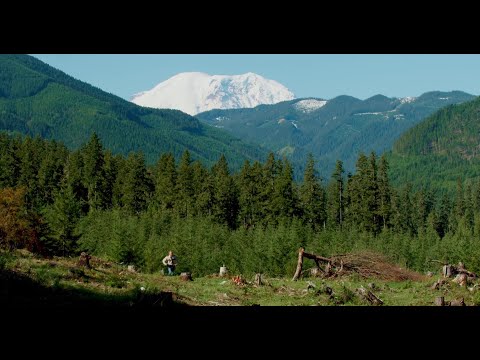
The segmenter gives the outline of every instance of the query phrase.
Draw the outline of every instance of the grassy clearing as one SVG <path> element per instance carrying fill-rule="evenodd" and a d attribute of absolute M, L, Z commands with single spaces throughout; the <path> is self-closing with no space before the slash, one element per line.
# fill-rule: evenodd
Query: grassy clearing
<path fill-rule="evenodd" d="M 238 286 L 229 279 L 212 276 L 196 278 L 191 282 L 184 282 L 177 276 L 170 277 L 159 274 L 147 274 L 131 272 L 124 266 L 112 263 L 96 258 L 91 259 L 92 269 L 78 268 L 75 259 L 62 258 L 44 259 L 38 258 L 26 251 L 17 251 L 11 254 L 0 252 L 0 268 L 2 284 L 0 288 L 0 298 L 3 302 L 65 305 L 94 304 L 122 306 L 135 306 L 139 305 L 156 306 L 163 292 L 173 292 L 175 304 L 202 306 L 247 306 L 251 305 L 272 306 L 360 306 L 367 305 L 356 295 L 355 290 L 362 286 L 368 289 L 374 284 L 373 292 L 388 306 L 425 306 L 434 305 L 435 296 L 444 296 L 446 301 L 463 297 L 467 305 L 480 305 L 480 291 L 478 287 L 471 291 L 452 282 L 447 283 L 440 290 L 432 290 L 431 286 L 440 275 L 416 281 L 391 281 L 375 279 L 364 279 L 355 275 L 334 279 L 304 279 L 294 282 L 289 279 L 265 277 L 265 285 L 257 287 L 249 283 L 253 283 L 253 278 L 247 280 L 247 285 Z"/>

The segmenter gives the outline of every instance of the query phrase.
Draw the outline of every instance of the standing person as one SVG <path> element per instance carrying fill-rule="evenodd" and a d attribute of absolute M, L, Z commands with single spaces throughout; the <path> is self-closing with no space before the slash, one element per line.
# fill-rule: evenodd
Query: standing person
<path fill-rule="evenodd" d="M 176 257 L 171 250 L 168 254 L 162 261 L 162 263 L 166 266 L 167 266 L 168 271 L 168 275 L 173 275 L 175 268 L 177 264 Z"/>

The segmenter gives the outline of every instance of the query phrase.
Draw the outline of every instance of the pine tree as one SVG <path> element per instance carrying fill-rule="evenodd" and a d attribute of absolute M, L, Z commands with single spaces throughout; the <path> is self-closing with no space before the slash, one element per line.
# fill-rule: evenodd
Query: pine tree
<path fill-rule="evenodd" d="M 282 165 L 280 161 L 277 166 L 280 172 L 274 182 L 274 189 L 271 204 L 272 214 L 275 218 L 274 222 L 276 222 L 278 218 L 285 217 L 290 218 L 297 214 L 297 197 L 293 182 L 293 170 L 291 165 L 287 159 L 285 159 Z"/>
<path fill-rule="evenodd" d="M 175 159 L 172 153 L 162 154 L 155 167 L 155 201 L 158 206 L 163 209 L 173 209 L 175 204 L 176 190 L 177 175 L 175 163 Z"/>
<path fill-rule="evenodd" d="M 62 145 L 57 144 L 54 140 L 45 144 L 45 150 L 41 160 L 38 172 L 38 192 L 40 204 L 43 206 L 52 204 L 54 200 L 54 193 L 59 190 L 64 172 L 64 166 L 68 155 L 66 148 Z"/>
<path fill-rule="evenodd" d="M 193 199 L 193 173 L 191 165 L 191 159 L 190 154 L 188 150 L 183 153 L 178 169 L 177 184 L 176 188 L 177 196 L 176 204 L 178 213 L 182 216 L 186 216 L 189 214 L 192 207 Z"/>
<path fill-rule="evenodd" d="M 19 157 L 21 145 L 19 138 L 11 138 L 4 133 L 0 133 L 0 188 L 13 187 L 17 185 L 18 180 L 20 176 L 20 159 Z"/>
<path fill-rule="evenodd" d="M 334 172 L 332 174 L 331 180 L 328 187 L 328 221 L 332 227 L 342 226 L 344 220 L 345 208 L 345 201 L 344 180 L 343 176 L 344 172 L 343 165 L 342 161 L 337 160 Z"/>
<path fill-rule="evenodd" d="M 263 164 L 262 175 L 263 175 L 261 196 L 262 208 L 261 212 L 262 214 L 262 219 L 264 223 L 275 222 L 274 205 L 273 207 L 275 192 L 275 186 L 276 180 L 281 170 L 280 167 L 281 162 L 277 162 L 272 152 L 270 152 L 264 165 Z"/>
<path fill-rule="evenodd" d="M 380 160 L 380 163 L 378 169 L 378 201 L 377 212 L 383 229 L 386 229 L 389 224 L 391 212 L 391 189 L 388 176 L 388 172 L 389 166 L 385 154 L 383 154 Z"/>
<path fill-rule="evenodd" d="M 214 201 L 215 185 L 213 177 L 205 167 L 200 162 L 196 161 L 192 164 L 193 198 L 192 213 L 195 215 L 208 216 L 212 216 L 214 211 Z"/>
<path fill-rule="evenodd" d="M 465 198 L 463 188 L 463 184 L 461 178 L 457 178 L 457 184 L 455 202 L 455 215 L 456 221 L 457 221 L 464 216 L 465 212 Z"/>
<path fill-rule="evenodd" d="M 312 227 L 321 226 L 325 226 L 326 217 L 325 194 L 315 169 L 315 162 L 313 156 L 309 154 L 305 170 L 303 182 L 299 190 L 299 198 L 304 220 Z"/>
<path fill-rule="evenodd" d="M 437 217 L 438 221 L 437 226 L 437 232 L 442 239 L 450 229 L 450 214 L 452 206 L 449 198 L 447 194 L 444 194 L 440 202 L 437 212 Z"/>
<path fill-rule="evenodd" d="M 26 191 L 25 198 L 25 204 L 28 210 L 32 210 L 37 208 L 39 195 L 38 188 L 38 170 L 40 162 L 40 152 L 42 151 L 42 147 L 38 140 L 27 137 L 23 143 L 20 155 L 20 159 L 21 163 L 20 168 L 18 185 L 25 187 Z"/>
<path fill-rule="evenodd" d="M 224 155 L 222 155 L 217 163 L 212 167 L 212 174 L 214 181 L 214 199 L 213 214 L 219 223 L 227 224 L 230 229 L 236 228 L 236 222 L 238 214 L 238 197 L 236 185 L 229 173 L 228 164 Z"/>
<path fill-rule="evenodd" d="M 103 207 L 105 199 L 104 189 L 101 186 L 105 184 L 104 161 L 103 147 L 96 133 L 93 133 L 88 143 L 83 148 L 81 152 L 83 159 L 83 176 L 82 181 L 87 191 L 87 201 L 90 209 L 97 209 Z"/>
<path fill-rule="evenodd" d="M 372 159 L 369 160 L 362 152 L 357 160 L 355 176 L 354 174 L 351 180 L 348 184 L 349 200 L 349 213 L 351 217 L 351 221 L 361 229 L 367 231 L 376 231 L 376 214 L 377 195 L 378 191 L 376 185 L 376 168 L 372 164 Z"/>
<path fill-rule="evenodd" d="M 75 197 L 81 205 L 82 210 L 82 214 L 86 214 L 88 211 L 88 197 L 87 190 L 83 183 L 83 158 L 78 150 L 70 153 L 67 159 L 64 169 L 64 176 L 65 183 L 64 187 L 69 187 L 73 193 Z"/>
<path fill-rule="evenodd" d="M 81 216 L 81 204 L 76 198 L 72 187 L 70 184 L 64 183 L 61 188 L 57 193 L 53 205 L 45 209 L 45 215 L 48 221 L 51 232 L 51 237 L 56 240 L 58 251 L 64 256 L 72 254 L 76 249 L 76 245 L 79 235 L 75 233 L 75 228 Z"/>
<path fill-rule="evenodd" d="M 262 197 L 263 183 L 262 166 L 257 160 L 251 167 L 248 160 L 246 160 L 237 179 L 239 192 L 239 203 L 240 211 L 239 215 L 244 227 L 247 228 L 255 225 L 263 216 L 262 210 Z"/>
<path fill-rule="evenodd" d="M 122 202 L 125 209 L 131 213 L 137 215 L 146 209 L 153 192 L 153 184 L 145 166 L 145 163 L 143 153 L 139 152 L 139 153 L 130 153 L 125 163 L 126 171 L 123 186 L 123 197 Z"/>
<path fill-rule="evenodd" d="M 107 150 L 104 155 L 104 160 L 103 175 L 104 173 L 103 182 L 101 186 L 103 193 L 103 209 L 111 209 L 114 205 L 114 189 L 118 174 L 118 156 L 114 156 L 111 151 Z"/>

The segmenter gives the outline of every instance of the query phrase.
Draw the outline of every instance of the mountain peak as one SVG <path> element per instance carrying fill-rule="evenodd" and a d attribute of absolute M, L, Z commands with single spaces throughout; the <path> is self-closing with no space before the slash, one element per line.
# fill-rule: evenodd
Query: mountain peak
<path fill-rule="evenodd" d="M 201 72 L 182 72 L 158 84 L 150 90 L 141 92 L 134 95 L 131 101 L 138 105 L 149 107 L 177 109 L 192 115 L 214 109 L 251 108 L 263 104 L 272 104 L 287 100 L 291 100 L 295 98 L 294 94 L 284 86 L 276 81 L 267 79 L 260 75 L 250 72 L 239 75 L 211 75 Z"/>

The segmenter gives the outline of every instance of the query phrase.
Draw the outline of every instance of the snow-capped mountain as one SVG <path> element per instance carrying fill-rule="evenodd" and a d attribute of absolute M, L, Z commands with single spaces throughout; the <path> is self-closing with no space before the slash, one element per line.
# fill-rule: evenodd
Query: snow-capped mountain
<path fill-rule="evenodd" d="M 147 107 L 177 109 L 192 115 L 214 109 L 252 108 L 262 104 L 273 104 L 283 101 L 295 99 L 294 94 L 277 81 L 271 80 L 250 72 L 242 75 L 211 75 L 200 72 L 186 72 L 178 74 L 159 84 L 152 89 L 134 95 L 131 100 L 135 104 Z"/>

